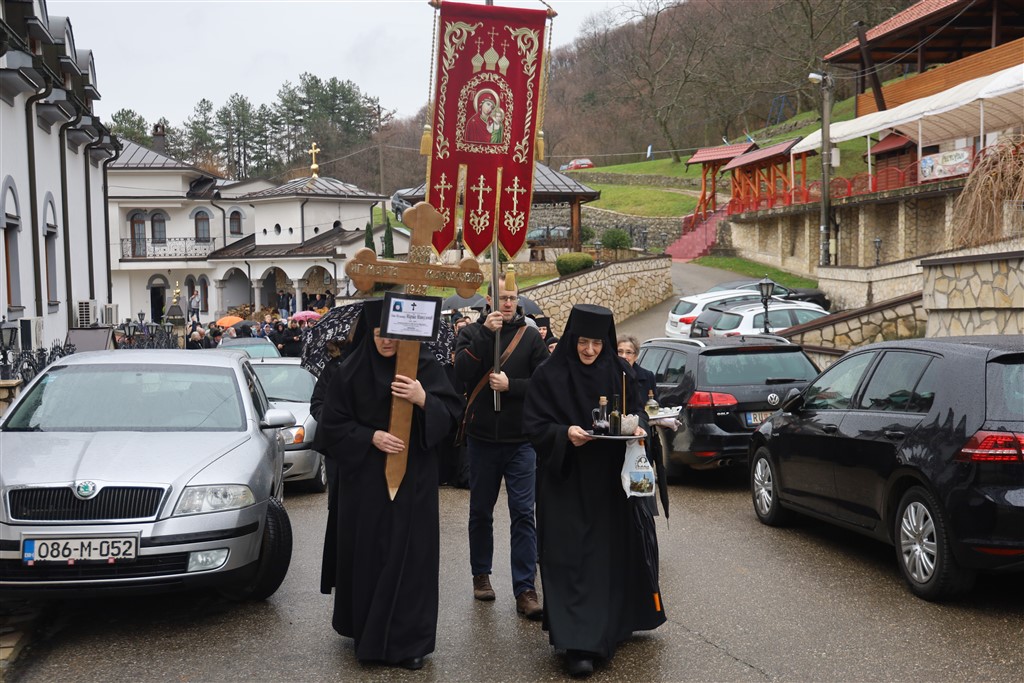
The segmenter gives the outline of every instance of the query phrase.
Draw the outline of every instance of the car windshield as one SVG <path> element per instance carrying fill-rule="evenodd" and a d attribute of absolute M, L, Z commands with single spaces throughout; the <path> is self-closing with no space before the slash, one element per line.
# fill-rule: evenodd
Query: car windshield
<path fill-rule="evenodd" d="M 309 403 L 317 379 L 310 373 L 299 365 L 284 365 L 253 363 L 253 367 L 267 396 L 268 400 L 303 403 Z"/>
<path fill-rule="evenodd" d="M 33 386 L 3 424 L 4 431 L 106 432 L 111 431 L 243 431 L 246 427 L 245 413 L 235 373 L 232 369 L 219 367 L 136 364 L 119 364 L 54 366 Z"/>
<path fill-rule="evenodd" d="M 802 351 L 796 350 L 775 350 L 755 351 L 745 350 L 741 353 L 706 353 L 702 355 L 698 380 L 700 386 L 754 385 L 778 383 L 785 381 L 807 381 L 817 376 L 818 370 Z"/>
<path fill-rule="evenodd" d="M 252 358 L 273 357 L 281 357 L 280 353 L 274 344 L 266 340 L 257 338 L 249 340 L 227 340 L 221 344 L 221 348 L 244 349 Z"/>

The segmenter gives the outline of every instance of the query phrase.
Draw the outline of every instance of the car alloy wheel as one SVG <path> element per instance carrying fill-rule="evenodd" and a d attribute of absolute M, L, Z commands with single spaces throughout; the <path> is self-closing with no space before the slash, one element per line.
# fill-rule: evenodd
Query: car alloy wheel
<path fill-rule="evenodd" d="M 893 534 L 898 562 L 903 575 L 913 593 L 926 600 L 940 600 L 952 597 L 969 590 L 973 585 L 976 572 L 961 567 L 953 555 L 944 513 L 931 492 L 921 486 L 914 486 L 905 492 L 897 508 Z"/>
<path fill-rule="evenodd" d="M 935 572 L 936 554 L 935 526 L 930 513 L 926 506 L 918 502 L 913 502 L 905 508 L 900 525 L 900 543 L 904 565 L 911 578 L 920 583 L 925 583 L 931 579 Z"/>
<path fill-rule="evenodd" d="M 753 457 L 751 466 L 750 483 L 753 503 L 756 515 L 761 522 L 770 526 L 779 526 L 788 521 L 790 514 L 788 510 L 783 509 L 779 501 L 775 471 L 771 463 L 768 449 L 763 446 L 758 448 Z"/>

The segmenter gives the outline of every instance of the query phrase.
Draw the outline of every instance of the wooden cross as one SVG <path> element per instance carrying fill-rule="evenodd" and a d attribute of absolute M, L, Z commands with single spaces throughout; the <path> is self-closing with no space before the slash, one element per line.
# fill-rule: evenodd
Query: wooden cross
<path fill-rule="evenodd" d="M 403 212 L 403 222 L 412 229 L 412 234 L 407 262 L 392 260 L 379 260 L 373 249 L 361 248 L 346 265 L 344 270 L 354 285 L 361 291 L 369 291 L 378 283 L 399 284 L 404 283 L 408 294 L 425 294 L 428 286 L 454 287 L 460 296 L 469 297 L 478 290 L 483 282 L 483 275 L 478 262 L 470 257 L 463 258 L 458 266 L 429 264 L 432 251 L 432 234 L 443 227 L 443 218 L 431 204 L 420 202 Z M 406 472 L 413 405 L 408 400 L 392 397 L 389 432 L 402 440 L 405 446 L 402 452 L 387 455 L 386 474 L 390 497 L 393 501 Z M 417 375 L 420 342 L 399 340 L 396 363 L 396 373 L 415 379 Z"/>

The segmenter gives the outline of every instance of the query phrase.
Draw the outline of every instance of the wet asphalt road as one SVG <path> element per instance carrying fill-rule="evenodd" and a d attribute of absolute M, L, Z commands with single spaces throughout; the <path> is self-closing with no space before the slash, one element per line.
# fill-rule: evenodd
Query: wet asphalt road
<path fill-rule="evenodd" d="M 764 528 L 754 517 L 744 475 L 733 472 L 696 473 L 671 486 L 671 519 L 658 518 L 662 592 L 669 622 L 622 645 L 614 659 L 599 667 L 592 681 L 813 681 L 818 680 L 897 681 L 1019 681 L 1024 667 L 1024 583 L 1019 575 L 983 577 L 974 593 L 954 604 L 936 605 L 919 600 L 903 587 L 892 548 L 809 519 L 783 529 Z M 330 629 L 331 599 L 319 593 L 319 566 L 326 512 L 324 495 L 288 492 L 286 503 L 296 540 L 291 569 L 281 589 L 266 602 L 234 604 L 208 593 L 156 597 L 58 602 L 45 606 L 38 633 L 3 678 L 14 683 L 40 681 L 331 681 L 345 680 L 506 681 L 556 680 L 564 678 L 561 665 L 539 624 L 516 617 L 508 561 L 508 513 L 501 498 L 495 513 L 495 603 L 472 600 L 466 532 L 468 491 L 441 489 L 441 596 L 437 648 L 421 672 L 358 665 L 349 642 Z M 618 326 L 642 339 L 660 335 L 670 301 Z M 674 281 L 686 293 L 717 276 L 677 265 Z"/>

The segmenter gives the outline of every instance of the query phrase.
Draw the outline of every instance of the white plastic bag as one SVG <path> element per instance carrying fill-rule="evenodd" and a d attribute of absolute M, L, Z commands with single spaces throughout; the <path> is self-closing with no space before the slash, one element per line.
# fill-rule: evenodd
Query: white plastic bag
<path fill-rule="evenodd" d="M 655 495 L 656 485 L 655 472 L 647 456 L 643 440 L 638 438 L 627 441 L 623 466 L 621 472 L 621 480 L 623 488 L 627 497 L 650 497 Z"/>

